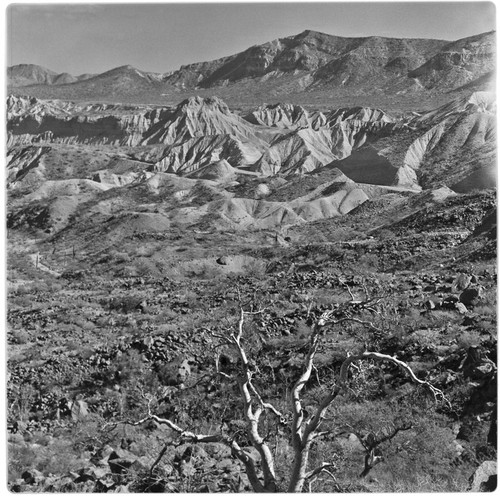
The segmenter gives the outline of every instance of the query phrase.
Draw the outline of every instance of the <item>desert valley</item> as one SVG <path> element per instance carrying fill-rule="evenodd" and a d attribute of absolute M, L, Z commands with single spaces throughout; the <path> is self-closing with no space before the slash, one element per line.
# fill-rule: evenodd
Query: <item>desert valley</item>
<path fill-rule="evenodd" d="M 346 38 L 308 30 L 216 60 L 186 65 L 167 73 L 152 73 L 124 65 L 100 74 L 69 75 L 29 64 L 8 67 L 7 126 L 8 377 L 7 394 L 9 489 L 16 492 L 436 492 L 493 490 L 496 485 L 497 407 L 497 308 L 495 32 L 454 40 L 370 37 Z"/>

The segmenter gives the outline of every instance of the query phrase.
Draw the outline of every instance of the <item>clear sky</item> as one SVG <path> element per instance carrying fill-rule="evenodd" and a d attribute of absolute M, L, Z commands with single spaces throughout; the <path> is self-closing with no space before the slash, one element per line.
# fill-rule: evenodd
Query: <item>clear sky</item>
<path fill-rule="evenodd" d="M 457 39 L 495 29 L 495 4 L 490 2 L 352 2 L 202 3 L 174 3 L 79 4 L 73 3 L 11 4 L 6 12 L 7 34 L 7 65 L 26 63 L 37 64 L 58 72 L 66 72 L 76 75 L 84 73 L 99 73 L 118 66 L 129 64 L 145 71 L 165 72 L 189 63 L 210 60 L 242 51 L 250 46 L 311 29 L 334 35 L 352 37 L 376 35 L 389 37 Z"/>

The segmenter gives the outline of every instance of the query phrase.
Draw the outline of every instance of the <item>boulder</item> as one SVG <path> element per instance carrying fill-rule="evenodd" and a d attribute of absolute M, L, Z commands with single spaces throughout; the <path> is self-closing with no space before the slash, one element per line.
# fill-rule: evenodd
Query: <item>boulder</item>
<path fill-rule="evenodd" d="M 455 308 L 455 305 L 459 300 L 458 296 L 450 295 L 448 296 L 442 300 L 441 304 L 440 304 L 442 308 L 453 309 Z"/>
<path fill-rule="evenodd" d="M 470 484 L 469 491 L 472 492 L 492 492 L 496 489 L 497 485 L 497 465 L 495 461 L 486 461 L 481 464 L 470 478 L 469 480 Z"/>
<path fill-rule="evenodd" d="M 111 472 L 115 474 L 123 474 L 137 461 L 138 457 L 130 452 L 123 449 L 121 449 L 112 452 L 108 458 L 108 462 Z"/>
<path fill-rule="evenodd" d="M 76 400 L 70 405 L 71 414 L 73 421 L 83 421 L 88 417 L 89 413 L 88 405 L 85 401 L 81 400 Z"/>
<path fill-rule="evenodd" d="M 94 491 L 92 492 L 99 493 L 105 493 L 113 489 L 116 485 L 116 483 L 109 477 L 103 477 L 102 479 L 98 479 L 95 484 Z"/>
<path fill-rule="evenodd" d="M 103 468 L 99 468 L 95 466 L 88 466 L 77 471 L 79 476 L 75 479 L 75 483 L 84 482 L 90 480 L 95 481 L 102 478 L 107 474 L 107 470 Z"/>
<path fill-rule="evenodd" d="M 24 491 L 25 487 L 25 483 L 22 479 L 18 479 L 16 482 L 12 483 L 9 484 L 9 491 L 16 493 L 19 493 Z"/>
<path fill-rule="evenodd" d="M 434 310 L 436 307 L 436 303 L 435 305 L 434 301 L 429 299 L 425 302 L 424 303 L 425 308 L 428 310 Z"/>
<path fill-rule="evenodd" d="M 11 429 L 12 433 L 18 433 L 22 434 L 27 431 L 28 427 L 27 423 L 21 420 L 19 420 L 14 422 Z"/>
<path fill-rule="evenodd" d="M 150 470 L 154 462 L 154 460 L 148 459 L 148 458 L 144 456 L 139 458 L 131 464 L 130 470 L 135 471 L 139 473 L 142 473 L 147 471 Z"/>
<path fill-rule="evenodd" d="M 467 355 L 463 363 L 462 369 L 465 377 L 474 380 L 479 380 L 492 377 L 496 370 L 496 364 L 485 356 L 480 347 L 476 346 L 470 346 L 468 350 Z"/>
<path fill-rule="evenodd" d="M 458 312 L 463 315 L 468 313 L 468 309 L 467 308 L 463 303 L 459 302 L 455 304 L 455 307 Z"/>
<path fill-rule="evenodd" d="M 473 288 L 468 288 L 463 291 L 459 296 L 459 301 L 467 306 L 476 305 L 480 300 L 482 293 L 480 287 L 471 287 Z"/>
<path fill-rule="evenodd" d="M 120 485 L 116 487 L 113 492 L 116 493 L 125 493 L 130 494 L 129 485 Z"/>
<path fill-rule="evenodd" d="M 136 309 L 142 313 L 147 313 L 149 309 L 146 300 L 142 300 L 136 307 Z"/>
<path fill-rule="evenodd" d="M 114 448 L 107 444 L 105 446 L 101 448 L 96 452 L 94 457 L 90 460 L 93 464 L 96 464 L 102 466 L 106 466 L 110 455 L 114 452 Z"/>
<path fill-rule="evenodd" d="M 458 292 L 466 289 L 471 283 L 472 277 L 469 275 L 463 273 L 458 275 L 452 284 L 452 292 Z"/>
<path fill-rule="evenodd" d="M 471 315 L 469 315 L 465 317 L 462 323 L 462 326 L 468 327 L 469 326 L 475 325 L 478 321 L 478 320 L 477 316 Z"/>
<path fill-rule="evenodd" d="M 74 491 L 75 488 L 73 484 L 74 484 L 75 477 L 71 476 L 64 476 L 62 477 L 58 477 L 54 480 L 50 480 L 49 488 L 44 490 L 47 492 L 67 492 Z"/>
<path fill-rule="evenodd" d="M 364 447 L 360 441 L 358 437 L 358 436 L 353 433 L 350 433 L 347 439 L 349 445 L 351 449 L 356 450 L 364 450 Z"/>
<path fill-rule="evenodd" d="M 482 426 L 481 422 L 480 422 L 475 419 L 471 418 L 464 421 L 460 426 L 457 435 L 457 439 L 462 441 L 469 442 L 473 441 L 478 438 L 478 435 L 480 435 L 482 430 Z"/>
<path fill-rule="evenodd" d="M 180 383 L 185 383 L 183 382 L 187 381 L 191 374 L 191 367 L 188 359 L 184 359 L 181 363 L 178 370 L 177 377 Z"/>
<path fill-rule="evenodd" d="M 38 484 L 44 481 L 45 477 L 41 472 L 35 469 L 30 469 L 32 470 L 27 470 L 22 473 L 21 477 L 27 485 L 28 484 Z"/>

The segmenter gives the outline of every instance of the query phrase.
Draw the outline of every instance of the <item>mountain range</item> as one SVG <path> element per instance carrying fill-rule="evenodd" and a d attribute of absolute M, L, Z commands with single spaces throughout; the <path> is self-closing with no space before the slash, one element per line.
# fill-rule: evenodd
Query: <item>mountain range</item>
<path fill-rule="evenodd" d="M 491 32 L 451 42 L 425 39 L 395 39 L 379 37 L 343 38 L 307 30 L 295 36 L 279 39 L 215 61 L 187 65 L 168 73 L 148 73 L 126 65 L 97 75 L 70 76 L 27 64 L 8 68 L 10 94 L 7 100 L 9 227 L 36 227 L 54 233 L 83 234 L 90 220 L 120 212 L 120 227 L 128 226 L 142 201 L 155 202 L 143 210 L 160 228 L 173 223 L 242 231 L 279 228 L 342 216 L 370 200 L 403 201 L 424 191 L 439 191 L 439 197 L 492 188 L 496 181 L 496 105 L 494 93 L 476 89 L 487 88 L 494 76 L 495 33 Z M 379 96 L 390 99 L 405 97 L 419 107 L 384 108 L 373 105 L 334 105 L 345 97 L 376 102 Z M 312 107 L 297 104 L 298 95 L 319 98 Z M 430 107 L 428 97 L 433 95 L 445 102 Z M 276 102 L 275 95 L 287 93 L 285 102 Z M 168 102 L 155 103 L 155 94 Z"/>
<path fill-rule="evenodd" d="M 418 94 L 430 96 L 452 91 L 475 90 L 491 90 L 493 85 L 495 57 L 495 32 L 489 32 L 451 42 L 432 39 L 399 39 L 374 36 L 368 37 L 345 38 L 307 30 L 299 34 L 254 46 L 240 53 L 211 61 L 185 65 L 175 71 L 164 73 L 145 72 L 128 65 L 115 68 L 101 74 L 73 76 L 66 73 L 59 74 L 39 66 L 24 64 L 8 68 L 8 86 L 11 93 L 32 95 L 42 98 L 51 98 L 87 100 L 92 99 L 120 102 L 165 102 L 170 98 L 178 102 L 180 97 L 208 91 L 229 101 L 237 95 L 242 102 L 246 97 L 265 95 L 278 100 L 282 96 L 293 94 L 315 95 L 319 100 L 344 96 L 393 96 L 400 99 L 411 98 Z"/>

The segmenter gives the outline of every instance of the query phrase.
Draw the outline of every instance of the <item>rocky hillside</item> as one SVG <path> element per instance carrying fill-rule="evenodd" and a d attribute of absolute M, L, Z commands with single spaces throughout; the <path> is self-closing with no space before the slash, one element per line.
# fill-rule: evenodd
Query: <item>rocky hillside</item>
<path fill-rule="evenodd" d="M 360 95 L 375 96 L 381 92 L 399 99 L 410 93 L 421 92 L 423 98 L 453 90 L 461 91 L 469 84 L 476 90 L 487 90 L 495 58 L 495 46 L 494 33 L 486 33 L 450 43 L 442 40 L 422 39 L 396 39 L 380 37 L 345 38 L 307 30 L 299 34 L 251 47 L 240 53 L 212 61 L 190 64 L 170 73 L 148 73 L 129 66 L 123 66 L 98 75 L 84 75 L 77 77 L 57 74 L 36 66 L 22 65 L 9 68 L 9 86 L 11 91 L 19 94 L 23 92 L 44 98 L 79 99 L 95 99 L 115 101 L 155 102 L 176 99 L 188 93 L 207 89 L 231 100 L 238 94 L 241 102 L 261 93 L 282 96 L 293 94 L 310 94 L 323 101 L 327 96 L 334 97 Z"/>
<path fill-rule="evenodd" d="M 405 40 L 376 37 L 360 38 L 344 38 L 307 30 L 295 36 L 279 39 L 265 44 L 252 47 L 239 54 L 210 62 L 184 66 L 166 78 L 166 80 L 180 86 L 210 87 L 237 81 L 247 78 L 274 78 L 287 73 L 295 73 L 304 80 L 304 86 L 332 83 L 339 85 L 355 85 L 368 75 L 372 76 L 405 74 L 408 69 L 416 68 L 439 50 L 445 42 L 437 40 Z M 367 64 L 358 64 L 362 61 Z"/>
<path fill-rule="evenodd" d="M 453 89 L 466 85 L 474 85 L 479 80 L 490 74 L 494 70 L 496 61 L 495 46 L 496 33 L 490 32 L 484 34 L 468 37 L 446 45 L 435 55 L 418 68 L 409 71 L 408 76 L 415 79 L 426 88 Z"/>

